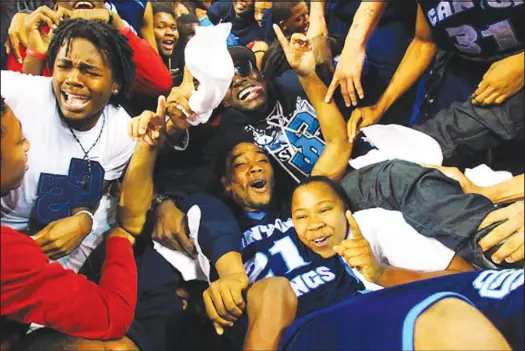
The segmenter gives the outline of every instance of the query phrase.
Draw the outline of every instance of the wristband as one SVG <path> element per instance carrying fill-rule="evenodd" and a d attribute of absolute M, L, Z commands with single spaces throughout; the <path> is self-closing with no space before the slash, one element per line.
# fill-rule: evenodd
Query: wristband
<path fill-rule="evenodd" d="M 42 60 L 46 60 L 47 58 L 47 54 L 35 51 L 31 49 L 27 49 L 26 52 L 26 54 L 39 59 Z"/>
<path fill-rule="evenodd" d="M 157 207 L 163 202 L 167 200 L 171 200 L 171 197 L 163 195 L 160 195 L 156 197 L 155 198 L 152 202 L 151 207 L 152 210 L 156 211 Z"/>
<path fill-rule="evenodd" d="M 89 215 L 87 216 L 91 217 L 92 223 L 95 223 L 95 219 L 92 213 L 86 210 L 82 210 L 75 214 L 75 215 L 84 214 L 82 213 Z"/>

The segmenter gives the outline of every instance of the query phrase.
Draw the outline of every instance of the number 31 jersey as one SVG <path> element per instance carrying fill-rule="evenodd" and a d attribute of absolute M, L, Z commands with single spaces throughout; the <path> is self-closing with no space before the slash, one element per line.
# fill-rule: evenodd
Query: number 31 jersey
<path fill-rule="evenodd" d="M 483 0 L 463 0 L 457 1 L 419 0 L 419 4 L 431 28 L 433 38 L 439 47 L 447 51 L 456 52 L 468 58 L 489 61 L 496 61 L 505 57 L 523 51 L 525 39 L 525 5 L 524 0 L 499 0 L 495 1 Z"/>
<path fill-rule="evenodd" d="M 273 276 L 285 277 L 289 280 L 294 291 L 298 297 L 298 304 L 297 317 L 301 316 L 313 311 L 330 305 L 365 290 L 363 283 L 356 277 L 340 257 L 336 255 L 329 259 L 325 259 L 308 248 L 299 239 L 287 210 L 283 212 L 268 212 L 249 213 L 241 222 L 241 228 L 243 233 L 241 249 L 244 266 L 251 283 Z M 282 209 L 290 208 L 289 204 Z"/>

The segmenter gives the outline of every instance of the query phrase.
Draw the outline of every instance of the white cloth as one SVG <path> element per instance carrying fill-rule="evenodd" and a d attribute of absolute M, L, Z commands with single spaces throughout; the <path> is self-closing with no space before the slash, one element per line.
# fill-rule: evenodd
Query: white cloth
<path fill-rule="evenodd" d="M 9 226 L 17 230 L 27 230 L 30 214 L 37 198 L 37 187 L 41 173 L 68 175 L 71 158 L 84 159 L 84 153 L 63 121 L 59 118 L 57 104 L 52 88 L 52 78 L 26 75 L 15 72 L 1 71 L 1 93 L 22 125 L 24 135 L 29 141 L 31 146 L 28 155 L 29 168 L 20 187 L 1 199 L 2 224 Z M 135 142 L 127 135 L 127 127 L 130 117 L 123 108 L 107 105 L 94 128 L 88 131 L 74 131 L 84 147 L 89 148 L 98 137 L 105 117 L 105 124 L 100 140 L 89 153 L 91 160 L 99 162 L 105 172 L 104 179 L 109 181 L 120 178 L 134 150 Z M 98 209 L 94 215 L 100 222 L 94 224 L 94 229 L 100 228 L 94 235 L 98 237 L 108 225 L 110 206 L 109 199 L 103 199 Z M 99 240 L 88 236 L 87 246 L 78 249 L 86 255 Z M 74 267 L 78 266 L 79 261 L 75 260 Z"/>
<path fill-rule="evenodd" d="M 231 29 L 231 23 L 222 23 L 216 26 L 196 27 L 196 34 L 187 44 L 185 50 L 185 62 L 194 78 L 198 80 L 200 84 L 197 90 L 189 99 L 189 108 L 198 115 L 197 120 L 187 120 L 193 125 L 197 125 L 208 121 L 214 109 L 218 107 L 223 100 L 232 82 L 234 74 L 234 67 L 232 59 L 227 48 L 227 38 Z"/>
<path fill-rule="evenodd" d="M 481 164 L 472 169 L 465 169 L 465 176 L 477 186 L 486 187 L 492 186 L 505 181 L 512 179 L 513 177 L 512 173 L 507 171 L 495 171 L 485 164 Z"/>
<path fill-rule="evenodd" d="M 199 207 L 196 205 L 191 207 L 187 213 L 189 232 L 190 230 L 190 239 L 197 248 L 198 258 L 193 259 L 181 252 L 169 248 L 155 241 L 153 248 L 169 263 L 180 272 L 185 281 L 194 280 L 198 280 L 209 281 L 210 263 L 203 254 L 198 245 L 198 233 L 200 225 L 201 216 L 201 212 Z"/>
<path fill-rule="evenodd" d="M 436 140 L 429 136 L 416 130 L 399 125 L 394 124 L 386 125 L 376 125 L 366 127 L 361 130 L 367 140 L 377 148 L 368 152 L 367 154 L 350 160 L 350 164 L 354 169 L 358 169 L 379 162 L 395 159 L 399 159 L 416 163 L 424 163 L 438 166 L 442 164 L 443 158 L 442 150 Z"/>
<path fill-rule="evenodd" d="M 442 244 L 438 240 L 421 235 L 405 221 L 401 212 L 387 210 L 380 208 L 373 208 L 356 212 L 353 215 L 364 237 L 369 243 L 372 251 L 378 262 L 387 265 L 417 271 L 427 272 L 444 271 L 448 266 L 456 253 Z M 357 270 L 353 269 L 354 273 L 365 283 L 365 287 L 370 290 L 377 290 L 382 288 L 378 285 L 367 281 Z M 349 231 L 348 238 L 353 237 Z"/>

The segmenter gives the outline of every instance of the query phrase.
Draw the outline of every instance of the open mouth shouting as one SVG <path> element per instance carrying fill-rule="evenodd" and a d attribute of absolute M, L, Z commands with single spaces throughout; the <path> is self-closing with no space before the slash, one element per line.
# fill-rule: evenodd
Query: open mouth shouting
<path fill-rule="evenodd" d="M 164 39 L 163 41 L 162 39 L 162 44 L 163 48 L 167 51 L 172 51 L 174 48 L 175 40 L 171 39 Z"/>
<path fill-rule="evenodd" d="M 266 180 L 262 179 L 258 179 L 251 182 L 250 187 L 254 192 L 259 193 L 263 193 L 267 191 L 268 189 L 268 183 Z"/>
<path fill-rule="evenodd" d="M 78 3 L 77 1 L 73 7 L 75 10 L 81 9 L 86 10 L 94 9 L 95 8 L 95 4 L 93 2 L 87 1 L 79 1 Z"/>
<path fill-rule="evenodd" d="M 89 96 L 84 95 L 76 93 L 72 93 L 63 91 L 61 93 L 61 98 L 63 102 L 63 106 L 68 110 L 72 112 L 78 112 L 84 109 L 91 99 Z"/>
<path fill-rule="evenodd" d="M 236 97 L 241 101 L 245 101 L 245 102 L 253 100 L 258 97 L 260 96 L 263 91 L 263 87 L 259 86 L 252 85 L 241 90 L 239 92 Z"/>

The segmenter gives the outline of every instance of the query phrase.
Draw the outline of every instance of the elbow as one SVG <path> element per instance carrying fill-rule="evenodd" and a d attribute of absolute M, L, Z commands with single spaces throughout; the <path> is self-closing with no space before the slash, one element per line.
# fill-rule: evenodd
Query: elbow
<path fill-rule="evenodd" d="M 133 322 L 134 318 L 134 309 L 130 306 L 121 312 L 121 315 L 112 317 L 110 321 L 106 335 L 100 339 L 105 340 L 118 339 L 124 337 L 131 326 Z"/>

